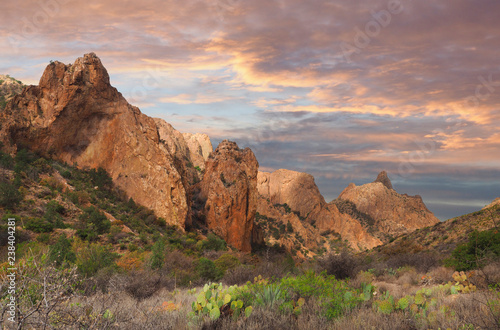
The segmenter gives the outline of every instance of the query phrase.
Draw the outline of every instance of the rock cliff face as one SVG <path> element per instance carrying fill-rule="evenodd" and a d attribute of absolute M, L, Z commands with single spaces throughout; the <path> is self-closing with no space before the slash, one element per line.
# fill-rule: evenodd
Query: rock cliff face
<path fill-rule="evenodd" d="M 162 119 L 154 118 L 158 131 L 161 145 L 166 148 L 168 153 L 181 162 L 183 171 L 182 176 L 187 176 L 188 183 L 194 184 L 202 178 L 202 172 L 205 168 L 205 163 L 213 149 L 209 137 L 205 134 L 199 134 L 181 133 L 173 128 L 169 123 Z"/>
<path fill-rule="evenodd" d="M 259 165 L 252 151 L 248 148 L 243 150 L 239 149 L 236 143 L 224 140 L 208 158 L 203 179 L 200 185 L 200 197 L 204 202 L 204 211 L 207 227 L 226 240 L 228 244 L 242 251 L 251 252 L 251 243 L 257 204 L 257 174 Z"/>
<path fill-rule="evenodd" d="M 306 173 L 297 172 L 288 170 L 281 169 L 271 173 L 259 172 L 258 181 L 258 191 L 264 198 L 269 199 L 271 204 L 285 204 L 302 219 L 313 225 L 321 232 L 334 231 L 340 234 L 343 239 L 348 240 L 351 245 L 354 249 L 360 249 L 371 248 L 380 244 L 381 241 L 369 234 L 363 226 L 355 219 L 346 214 L 341 214 L 335 204 L 327 204 L 324 199 L 314 181 L 314 177 Z M 264 215 L 271 214 L 261 209 Z"/>
<path fill-rule="evenodd" d="M 407 233 L 420 228 L 436 224 L 440 221 L 427 209 L 420 196 L 409 196 L 405 194 L 399 194 L 392 189 L 392 185 L 386 173 L 382 172 L 374 182 L 359 186 L 352 183 L 339 195 L 338 200 L 343 200 L 351 202 L 356 206 L 357 210 L 371 217 L 374 221 L 373 225 L 381 232 L 392 235 L 397 235 Z"/>
<path fill-rule="evenodd" d="M 110 85 L 108 73 L 97 56 L 92 53 L 77 59 L 74 64 L 66 65 L 59 62 L 54 62 L 47 66 L 38 86 L 29 86 L 13 99 L 0 114 L 2 125 L 0 132 L 0 140 L 13 152 L 19 146 L 28 147 L 34 151 L 70 163 L 77 163 L 80 168 L 91 168 L 102 167 L 108 171 L 116 184 L 137 202 L 154 210 L 158 216 L 164 217 L 168 223 L 182 228 L 189 222 L 187 193 L 189 182 L 182 174 L 186 172 L 185 157 L 189 158 L 188 154 L 182 155 L 189 148 L 182 135 L 169 127 L 162 131 L 163 126 L 151 118 L 142 114 L 138 108 L 130 105 L 115 88 Z M 172 149 L 178 144 L 182 150 L 178 152 Z M 159 141 L 170 139 L 170 144 Z"/>

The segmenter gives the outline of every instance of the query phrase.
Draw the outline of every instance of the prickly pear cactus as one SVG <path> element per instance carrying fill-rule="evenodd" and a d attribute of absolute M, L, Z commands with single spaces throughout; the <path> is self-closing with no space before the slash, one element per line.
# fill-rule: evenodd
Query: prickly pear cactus
<path fill-rule="evenodd" d="M 200 315 L 207 315 L 214 320 L 218 319 L 221 315 L 221 310 L 223 310 L 225 306 L 229 306 L 231 315 L 236 318 L 240 315 L 244 306 L 243 300 L 236 300 L 236 292 L 237 286 L 233 286 L 224 288 L 222 284 L 213 283 L 211 284 L 205 284 L 204 288 L 199 294 L 195 302 L 193 302 L 192 307 L 194 313 Z M 252 306 L 247 306 L 244 310 L 245 316 L 249 317 L 252 312 Z"/>

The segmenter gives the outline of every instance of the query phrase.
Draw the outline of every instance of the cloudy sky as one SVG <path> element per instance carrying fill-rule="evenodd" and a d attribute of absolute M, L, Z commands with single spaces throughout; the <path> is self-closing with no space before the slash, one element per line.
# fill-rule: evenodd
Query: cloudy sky
<path fill-rule="evenodd" d="M 380 170 L 387 170 L 395 188 L 402 193 L 421 195 L 429 208 L 442 220 L 477 210 L 500 195 L 500 133 L 497 127 L 500 117 L 500 2 L 496 0 L 455 0 L 451 1 L 421 0 L 346 1 L 336 0 L 155 0 L 133 1 L 19 0 L 0 3 L 0 73 L 9 74 L 27 83 L 36 84 L 50 59 L 70 63 L 87 52 L 95 52 L 109 71 L 112 83 L 129 101 L 151 116 L 164 118 L 180 131 L 208 133 L 215 144 L 226 138 L 236 141 L 242 147 L 252 147 L 264 171 L 286 168 L 313 174 L 327 202 L 335 198 L 350 181 L 359 184 L 373 181 Z"/>

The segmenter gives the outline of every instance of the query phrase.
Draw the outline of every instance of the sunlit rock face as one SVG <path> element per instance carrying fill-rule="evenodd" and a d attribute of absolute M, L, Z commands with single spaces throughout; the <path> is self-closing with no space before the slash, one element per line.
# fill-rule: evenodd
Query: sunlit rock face
<path fill-rule="evenodd" d="M 241 251 L 251 252 L 252 234 L 257 204 L 257 175 L 259 165 L 255 156 L 249 148 L 240 149 L 236 143 L 224 140 L 209 157 L 206 163 L 205 173 L 201 183 L 201 197 L 205 202 L 204 211 L 208 228 L 226 240 L 227 243 Z"/>

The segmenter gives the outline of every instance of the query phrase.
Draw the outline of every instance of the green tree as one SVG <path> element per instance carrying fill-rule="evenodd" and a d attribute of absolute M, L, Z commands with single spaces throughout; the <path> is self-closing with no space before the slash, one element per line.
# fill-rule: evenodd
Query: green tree
<path fill-rule="evenodd" d="M 152 250 L 152 255 L 150 261 L 151 268 L 154 270 L 162 268 L 164 264 L 165 260 L 165 246 L 164 241 L 160 239 L 153 245 Z"/>

